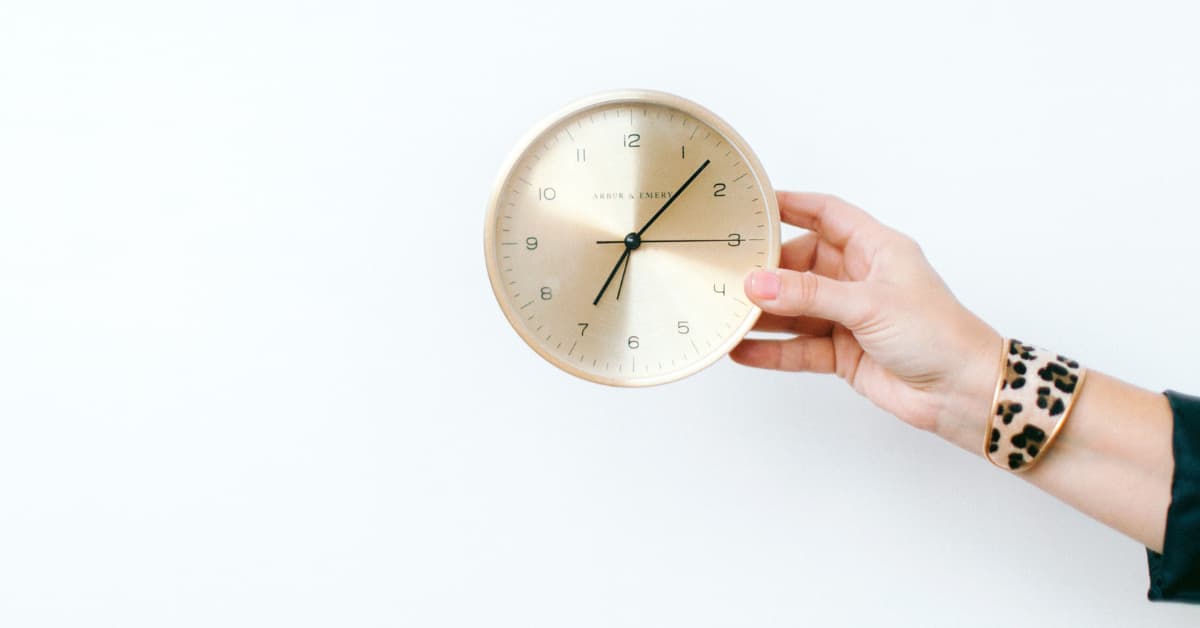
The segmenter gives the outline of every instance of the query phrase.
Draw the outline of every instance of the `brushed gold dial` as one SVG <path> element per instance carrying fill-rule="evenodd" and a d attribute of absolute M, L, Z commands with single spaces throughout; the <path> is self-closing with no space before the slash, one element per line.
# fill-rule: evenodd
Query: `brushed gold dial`
<path fill-rule="evenodd" d="M 622 91 L 598 95 L 570 105 L 531 132 L 502 169 L 489 205 L 485 229 L 485 254 L 493 291 L 511 325 L 538 354 L 565 371 L 589 380 L 610 385 L 641 386 L 665 383 L 693 374 L 726 354 L 753 325 L 761 311 L 743 295 L 742 280 L 751 269 L 777 267 L 779 255 L 779 217 L 774 192 L 758 161 L 744 141 L 727 124 L 699 105 L 673 95 L 649 91 Z"/>

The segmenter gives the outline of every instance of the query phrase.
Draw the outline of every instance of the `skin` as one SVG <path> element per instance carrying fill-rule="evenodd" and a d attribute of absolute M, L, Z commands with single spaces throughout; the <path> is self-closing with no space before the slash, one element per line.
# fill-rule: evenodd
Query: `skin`
<path fill-rule="evenodd" d="M 1003 336 L 958 302 L 913 239 L 884 225 L 859 208 L 830 195 L 780 191 L 778 197 L 782 220 L 810 231 L 784 244 L 779 270 L 757 270 L 746 277 L 745 292 L 764 312 L 755 329 L 796 334 L 788 339 L 744 339 L 730 355 L 737 363 L 753 367 L 837 375 L 863 396 L 900 419 L 983 457 L 983 446 L 996 383 L 1001 373 Z M 1171 447 L 1172 415 L 1166 397 L 1091 369 L 1067 421 L 1051 448 L 1020 476 L 1086 514 L 1161 553 L 1174 464 Z"/>

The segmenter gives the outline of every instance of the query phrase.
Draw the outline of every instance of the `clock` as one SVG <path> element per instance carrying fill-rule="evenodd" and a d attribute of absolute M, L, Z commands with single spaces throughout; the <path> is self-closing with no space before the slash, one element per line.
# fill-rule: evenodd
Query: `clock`
<path fill-rule="evenodd" d="M 761 311 L 744 296 L 743 279 L 752 269 L 777 267 L 780 253 L 780 221 L 776 198 L 765 172 L 749 146 L 729 125 L 700 105 L 671 94 L 642 90 L 625 90 L 599 94 L 573 103 L 541 123 L 522 140 L 502 168 L 489 201 L 484 236 L 486 263 L 494 295 L 512 327 L 537 354 L 566 372 L 591 381 L 615 386 L 649 386 L 673 381 L 695 373 L 727 354 L 753 326 Z"/>

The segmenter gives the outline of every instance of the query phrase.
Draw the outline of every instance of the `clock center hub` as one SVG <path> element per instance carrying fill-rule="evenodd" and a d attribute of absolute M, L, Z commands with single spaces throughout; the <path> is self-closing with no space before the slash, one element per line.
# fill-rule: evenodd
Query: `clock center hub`
<path fill-rule="evenodd" d="M 632 250 L 639 248 L 641 241 L 640 236 L 635 232 L 630 232 L 624 239 L 624 243 L 627 249 Z"/>

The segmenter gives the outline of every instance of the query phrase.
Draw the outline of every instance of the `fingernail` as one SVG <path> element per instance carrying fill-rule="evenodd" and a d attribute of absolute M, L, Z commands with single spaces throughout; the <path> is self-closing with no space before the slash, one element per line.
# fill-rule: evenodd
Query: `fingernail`
<path fill-rule="evenodd" d="M 777 273 L 765 270 L 759 270 L 751 274 L 749 284 L 749 291 L 751 296 L 758 299 L 770 300 L 775 298 L 779 292 L 780 284 L 780 279 Z"/>

